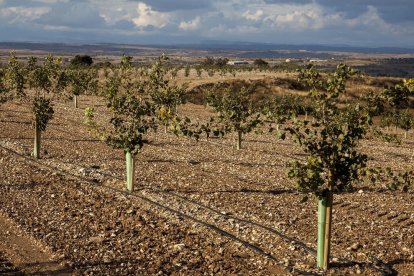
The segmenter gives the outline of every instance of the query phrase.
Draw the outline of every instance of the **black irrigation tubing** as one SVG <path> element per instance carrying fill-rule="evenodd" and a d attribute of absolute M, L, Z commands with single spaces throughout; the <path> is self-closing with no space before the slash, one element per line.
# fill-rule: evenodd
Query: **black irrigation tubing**
<path fill-rule="evenodd" d="M 313 255 L 316 255 L 316 250 L 311 248 L 307 246 L 302 242 L 293 238 L 287 236 L 282 233 L 281 232 L 266 226 L 261 225 L 257 223 L 235 217 L 231 217 L 223 214 L 209 207 L 177 194 L 167 191 L 159 190 L 155 192 L 160 192 L 175 196 L 192 203 L 209 210 L 227 218 L 232 218 L 238 221 L 250 224 L 266 230 L 272 233 L 276 234 L 286 240 L 291 242 L 295 242 L 301 248 L 307 252 Z M 100 170 L 97 172 L 105 176 L 115 178 L 119 180 L 121 178 L 112 174 L 108 173 L 105 173 Z M 240 179 L 238 178 L 239 181 L 247 182 L 250 180 L 248 179 Z M 207 172 L 212 172 L 208 170 L 207 170 Z M 62 162 L 64 161 L 59 161 Z"/>
<path fill-rule="evenodd" d="M 57 124 L 56 123 L 55 128 L 59 128 L 59 131 L 62 132 L 66 133 L 70 135 L 77 136 L 72 134 L 74 133 L 64 130 L 63 131 L 64 126 L 61 126 Z M 238 180 L 246 183 L 250 183 L 254 180 L 250 179 L 241 179 L 234 174 L 230 174 Z M 174 148 L 170 148 L 170 150 L 181 152 L 185 152 Z M 53 139 L 44 137 L 43 139 L 47 140 L 51 140 Z M 81 141 L 78 139 L 73 139 L 69 141 Z M 211 173 L 213 173 L 209 170 L 205 170 L 206 172 Z M 101 141 L 99 140 L 87 140 L 90 141 Z M 152 146 L 156 147 L 160 147 L 154 144 Z M 64 117 L 58 116 L 56 116 L 62 118 Z M 68 120 L 74 122 L 76 121 L 70 120 Z M 33 139 L 31 138 L 26 138 L 29 139 Z M 164 147 L 164 151 L 166 150 Z M 290 158 L 294 159 L 293 157 Z M 57 139 L 59 138 L 54 138 Z M 205 142 L 208 143 L 210 142 Z M 220 161 L 222 160 L 217 160 Z M 227 163 L 229 162 L 224 162 Z"/>
<path fill-rule="evenodd" d="M 257 227 L 262 228 L 268 231 L 276 234 L 288 241 L 292 241 L 296 243 L 300 247 L 307 252 L 315 256 L 315 250 L 308 247 L 301 242 L 287 236 L 281 233 L 276 230 L 266 226 L 261 225 L 257 223 L 238 218 L 225 215 L 217 211 L 206 206 L 204 207 L 225 217 L 232 218 L 241 222 L 248 223 Z M 175 210 L 146 198 L 137 195 L 133 195 L 123 191 L 104 185 L 100 185 L 103 187 L 126 194 L 132 196 L 138 197 L 149 202 L 154 204 L 159 205 L 159 207 L 170 209 L 169 211 L 174 212 L 179 212 Z M 364 265 L 370 266 L 382 273 L 389 271 L 388 266 L 383 269 L 379 268 L 370 263 L 359 263 L 345 259 L 341 258 L 341 262 Z M 96 186 L 97 182 L 84 178 L 78 176 L 64 171 L 61 171 L 65 174 L 71 175 L 73 177 L 80 179 Z M 97 171 L 102 175 L 116 179 L 121 179 L 121 178 L 110 174 L 102 173 L 101 171 Z M 173 193 L 166 191 L 161 191 L 170 195 L 181 197 L 181 198 L 191 202 L 191 200 Z M 198 142 L 202 142 L 224 146 L 227 144 L 221 143 L 216 143 L 212 141 L 196 141 Z M 76 124 L 79 122 L 71 120 L 58 115 L 58 117 Z M 183 214 L 184 216 L 190 218 L 188 219 L 197 220 L 190 216 Z M 22 155 L 21 155 L 23 158 L 34 161 Z M 18 152 L 10 151 L 16 154 L 20 155 Z M 192 202 L 194 204 L 203 205 L 196 202 Z M 204 223 L 203 222 L 208 228 L 209 224 Z M 257 248 L 260 250 L 264 252 L 261 248 Z M 63 103 L 59 103 L 60 105 L 64 105 Z M 0 146 L 5 149 L 8 150 L 7 148 Z M 218 228 L 220 230 L 225 232 L 225 231 Z M 211 226 L 215 227 L 217 226 L 210 225 Z M 250 245 L 254 247 L 254 245 L 248 244 Z M 260 253 L 260 251 L 254 250 L 256 251 Z M 70 133 L 65 131 L 63 132 Z M 227 234 L 231 235 L 230 233 Z"/>
<path fill-rule="evenodd" d="M 55 118 L 60 118 L 64 120 L 65 121 L 71 122 L 75 124 L 75 125 L 79 125 L 79 121 L 74 120 L 66 117 L 60 116 L 62 115 L 56 112 L 55 112 L 53 116 Z M 20 107 L 24 105 L 28 108 L 29 108 L 28 104 L 21 104 L 11 103 Z M 56 103 L 53 105 L 61 105 L 63 107 L 68 107 L 61 103 Z M 18 112 L 21 113 L 25 113 L 27 114 L 29 112 Z M 78 110 L 82 111 L 84 110 L 80 109 Z M 16 116 L 14 116 L 18 118 L 20 117 Z M 51 124 L 54 125 L 56 124 Z M 15 112 L 17 112 L 16 110 Z"/>
<path fill-rule="evenodd" d="M 47 137 L 42 137 L 42 139 L 47 140 L 57 140 L 59 139 L 66 140 L 74 142 L 101 142 L 101 140 L 92 138 L 80 139 L 65 139 L 57 137 L 55 138 L 49 138 L 46 136 Z M 53 124 L 55 128 L 54 130 L 59 133 L 65 133 L 75 137 L 75 138 L 79 136 L 73 134 L 73 132 L 71 132 L 67 131 L 64 125 L 57 124 Z M 66 119 L 62 116 L 56 116 L 55 114 L 55 117 L 61 118 L 67 121 L 70 121 L 74 123 L 78 123 L 77 121 Z M 11 123 L 9 122 L 14 123 L 13 121 L 8 121 L 0 120 L 0 122 Z M 27 121 L 23 122 L 15 122 L 18 123 L 27 124 L 31 124 L 31 122 L 25 122 Z M 23 138 L 26 139 L 32 139 L 32 137 L 28 137 L 30 138 Z M 17 117 L 20 118 L 22 117 Z"/>
<path fill-rule="evenodd" d="M 295 242 L 295 244 L 311 255 L 316 256 L 316 250 L 313 249 L 307 246 L 302 242 L 286 235 L 275 229 L 244 219 L 224 214 L 216 210 L 187 198 L 174 193 L 167 191 L 152 191 L 155 192 L 159 192 L 178 197 L 184 200 L 192 203 L 203 208 L 207 209 L 228 219 L 232 219 L 258 227 L 268 231 L 275 234 L 279 236 L 285 240 L 291 242 Z M 372 263 L 357 262 L 344 258 L 337 258 L 341 263 L 348 264 L 364 266 L 372 267 L 383 275 L 396 275 L 394 270 L 385 265 L 381 266 L 382 267 L 375 265 Z M 287 271 L 292 272 L 297 272 L 304 275 L 318 275 L 320 274 L 306 272 L 294 269 L 293 266 L 287 266 Z M 246 242 L 249 246 L 247 247 L 253 246 L 258 248 L 250 248 L 255 251 L 258 249 L 260 254 L 266 257 L 270 258 L 266 255 L 272 256 L 271 259 L 276 261 L 273 256 L 269 253 L 264 252 L 261 248 L 250 244 Z M 219 230 L 231 235 L 235 237 L 239 242 L 239 238 L 223 230 L 218 228 Z M 196 220 L 198 220 L 188 215 L 184 214 L 185 217 Z M 152 190 L 148 188 L 142 188 L 145 189 Z M 141 196 L 136 195 L 136 196 L 141 198 Z M 217 226 L 211 225 L 215 228 Z M 331 258 L 335 258 L 332 255 Z M 202 224 L 205 225 L 204 221 Z"/>
<path fill-rule="evenodd" d="M 201 207 L 207 209 L 228 219 L 233 219 L 237 221 L 256 226 L 279 236 L 285 240 L 291 242 L 293 242 L 305 251 L 310 254 L 314 256 L 316 256 L 316 250 L 305 245 L 305 243 L 294 238 L 288 236 L 284 234 L 280 231 L 264 225 L 251 221 L 231 215 L 224 214 L 210 207 L 198 202 L 175 193 L 167 191 L 161 191 L 155 191 L 158 192 L 163 193 L 178 197 L 184 200 Z"/>
<path fill-rule="evenodd" d="M 277 262 L 278 260 L 272 255 L 266 252 L 261 248 L 239 238 L 232 234 L 213 225 L 188 215 L 143 196 L 135 194 L 112 187 L 100 184 L 93 180 L 83 177 L 74 174 L 49 165 L 46 165 L 25 156 L 13 150 L 0 145 L 1 148 L 8 152 L 18 156 L 35 164 L 36 166 L 59 171 L 64 174 L 81 181 L 94 187 L 99 187 L 134 198 L 138 198 L 148 203 L 166 210 L 174 214 L 181 216 L 198 223 L 218 233 L 242 244 L 247 248 L 267 258 Z M 225 215 L 219 212 L 221 216 L 229 219 L 232 218 L 241 222 L 250 224 L 276 234 L 288 241 L 293 241 L 305 251 L 313 255 L 316 255 L 314 249 L 308 247 L 301 242 L 293 238 L 289 237 L 278 231 L 269 227 L 261 225 L 257 223 L 227 215 Z M 379 266 L 372 263 L 360 262 L 353 261 L 346 258 L 338 258 L 339 261 L 344 264 L 357 265 L 370 267 L 381 273 L 381 275 L 395 275 L 394 270 L 386 265 Z M 319 275 L 321 274 L 308 272 L 299 270 L 290 265 L 282 268 L 289 273 L 295 272 L 304 275 Z M 174 193 L 169 193 L 171 195 L 184 198 L 187 201 L 193 201 Z M 217 213 L 218 211 L 206 206 L 205 208 Z M 194 202 L 193 204 L 204 206 L 202 204 Z M 163 191 L 165 194 L 169 191 Z M 145 187 L 140 190 L 146 189 Z"/>
<path fill-rule="evenodd" d="M 253 183 L 260 185 L 264 183 L 258 183 L 255 179 L 247 178 L 242 178 L 237 175 L 237 174 L 229 172 L 226 172 L 230 175 L 235 179 L 242 182 L 250 184 Z M 184 151 L 174 148 L 165 148 L 164 147 L 163 152 L 168 152 L 168 150 L 171 150 L 177 152 L 184 153 L 188 155 L 191 154 Z M 222 162 L 226 164 L 232 163 L 228 160 L 215 159 L 214 161 L 199 161 L 202 162 L 206 162 L 204 163 L 210 162 L 210 163 L 214 162 L 218 162 L 218 161 Z M 216 171 L 212 171 L 208 169 L 203 169 L 203 172 L 216 175 L 217 173 Z M 239 164 L 235 163 L 233 163 L 235 165 L 244 166 L 246 165 L 239 162 Z M 278 167 L 282 165 L 280 165 L 268 165 L 266 166 Z M 158 147 L 159 146 L 153 145 L 154 147 Z M 270 183 L 266 183 L 270 185 L 272 184 Z M 254 164 L 249 164 L 252 165 L 256 165 Z"/>
<path fill-rule="evenodd" d="M 217 143 L 210 141 L 199 141 L 197 142 L 201 142 L 213 144 L 224 146 L 230 146 L 227 144 L 221 143 Z M 80 139 L 73 139 L 69 141 L 85 141 L 98 142 L 101 140 L 95 139 L 84 140 Z M 73 120 L 67 119 L 62 116 L 57 116 L 55 117 L 61 118 L 67 121 L 69 121 L 73 123 L 78 123 L 78 122 Z M 62 130 L 63 126 L 62 126 L 59 131 L 62 132 L 72 135 L 74 134 L 65 130 Z M 170 148 L 170 150 L 177 151 L 185 153 L 187 153 L 183 151 L 175 148 Z M 300 160 L 294 157 L 282 154 L 282 156 L 284 156 L 287 158 L 295 159 Z M 239 180 L 245 182 L 249 182 L 250 179 L 244 179 L 236 178 Z M 51 140 L 58 139 L 60 138 L 53 138 L 55 139 L 47 138 L 43 138 L 46 140 Z M 160 146 L 156 144 L 152 144 L 153 147 L 160 147 Z M 54 124 L 54 126 L 61 126 L 58 124 Z M 64 103 L 59 103 L 60 105 L 64 105 Z M 206 172 L 210 172 L 212 171 L 206 170 Z M 29 138 L 25 138 L 28 139 L 32 139 L 31 137 Z M 27 122 L 21 122 L 24 123 L 29 123 Z M 21 117 L 16 117 L 19 118 Z M 221 161 L 223 160 L 218 160 Z M 224 162 L 227 163 L 229 162 Z"/>
<path fill-rule="evenodd" d="M 43 164 L 39 161 L 33 160 L 13 150 L 6 147 L 0 145 L 0 147 L 7 152 L 11 153 L 20 157 L 32 163 L 38 167 L 42 167 L 49 170 L 59 171 L 64 174 L 81 181 L 85 183 L 94 187 L 100 187 L 125 196 L 127 197 L 138 198 L 152 205 L 154 205 L 169 212 L 185 218 L 202 225 L 216 232 L 221 235 L 229 238 L 234 241 L 238 242 L 247 248 L 275 262 L 279 261 L 271 254 L 266 252 L 261 248 L 246 241 L 212 224 L 203 221 L 186 214 L 148 198 L 141 195 L 134 194 L 129 192 L 108 186 L 100 184 L 94 181 L 76 175 L 52 166 Z M 298 273 L 304 275 L 320 275 L 316 273 L 311 273 L 304 271 L 299 270 L 294 267 L 290 265 L 282 268 L 289 273 L 293 272 Z"/>
<path fill-rule="evenodd" d="M 149 203 L 165 209 L 169 211 L 199 223 L 217 232 L 222 235 L 226 236 L 241 243 L 246 247 L 254 251 L 267 258 L 277 261 L 270 253 L 263 252 L 264 250 L 241 239 L 217 227 L 185 214 L 147 198 L 111 187 L 104 185 L 98 185 L 101 187 L 130 196 L 139 198 Z M 294 242 L 301 248 L 310 254 L 315 255 L 315 250 L 308 247 L 303 243 L 287 236 L 270 227 L 264 226 L 254 222 L 221 214 L 223 213 L 218 213 L 227 218 L 232 218 L 241 222 L 247 223 L 266 230 L 276 234 L 288 241 Z M 56 170 L 60 170 L 63 174 L 66 174 L 83 181 L 94 186 L 97 186 L 98 182 L 84 178 L 77 175 L 69 173 L 49 165 L 45 165 L 31 159 L 14 151 L 2 146 L 0 146 L 2 148 L 32 162 L 36 162 L 40 166 L 48 168 L 52 168 Z M 364 265 L 369 266 L 375 269 L 385 275 L 388 275 L 390 268 L 386 266 L 383 269 L 370 263 L 364 263 L 352 261 L 344 258 L 337 258 L 343 263 Z M 297 270 L 292 266 L 287 266 L 286 271 L 290 272 L 294 271 L 306 275 L 319 275 Z M 184 197 L 178 195 L 167 191 L 161 191 L 163 192 L 184 199 Z M 119 180 L 121 178 L 106 174 L 106 176 Z M 74 123 L 79 123 L 76 121 L 72 120 L 68 120 Z M 199 203 L 193 202 L 193 204 L 203 205 Z M 192 200 L 185 198 L 187 201 L 191 202 Z M 212 143 L 209 141 L 202 141 L 208 143 Z M 218 212 L 212 208 L 211 211 Z M 210 209 L 207 205 L 205 208 Z M 58 116 L 62 118 L 64 117 Z M 63 118 L 67 120 L 69 119 Z"/>
<path fill-rule="evenodd" d="M 168 211 L 203 225 L 208 228 L 209 228 L 222 235 L 230 238 L 241 243 L 246 247 L 256 252 L 261 255 L 274 261 L 278 260 L 269 253 L 266 253 L 263 249 L 239 238 L 234 235 L 211 224 L 205 222 L 164 205 L 149 198 L 108 186 L 104 185 L 98 185 L 98 182 L 74 174 L 49 165 L 42 164 L 38 161 L 33 160 L 15 151 L 2 146 L 0 147 L 9 152 L 19 156 L 41 167 L 48 169 L 58 170 L 64 174 L 76 179 L 84 182 L 95 187 L 97 186 L 128 196 L 138 198 L 145 201 L 150 204 L 155 205 Z M 305 251 L 314 256 L 316 255 L 316 251 L 313 249 L 307 246 L 302 242 L 286 235 L 275 229 L 244 219 L 224 214 L 216 210 L 175 193 L 172 193 L 168 191 L 156 190 L 144 187 L 140 190 L 148 189 L 147 190 L 157 193 L 163 193 L 180 198 L 186 201 L 220 215 L 227 219 L 232 219 L 264 229 L 281 237 L 286 241 L 293 242 Z M 358 264 L 362 266 L 365 265 L 369 265 L 381 272 L 385 272 L 372 265 L 356 262 L 342 258 L 338 258 L 341 262 L 355 265 Z M 317 274 L 298 270 L 291 266 L 286 267 L 286 271 L 291 272 L 296 272 L 305 275 L 319 275 Z M 106 175 L 115 179 L 119 179 L 121 178 L 113 176 L 108 173 Z"/>
<path fill-rule="evenodd" d="M 265 154 L 269 155 L 273 157 L 277 156 L 281 156 L 286 158 L 288 159 L 302 161 L 303 159 L 304 158 L 299 158 L 295 156 L 299 156 L 301 157 L 305 155 L 301 154 L 293 153 L 290 155 L 284 154 L 280 152 L 279 152 L 275 154 L 274 152 L 270 153 L 266 152 Z M 198 143 L 202 143 L 218 145 L 224 147 L 229 148 L 234 147 L 230 144 L 220 143 L 210 141 L 200 140 L 196 142 Z M 259 151 L 255 149 L 251 149 L 247 147 L 242 150 L 244 151 L 248 151 L 256 153 Z M 174 148 L 170 148 L 168 149 L 172 150 L 185 153 L 185 154 L 189 154 L 187 152 Z M 155 144 L 151 145 L 155 147 L 160 147 L 160 145 Z M 219 159 L 217 159 L 220 161 L 223 161 Z M 222 138 L 218 138 L 216 139 L 220 139 Z"/>
<path fill-rule="evenodd" d="M 232 144 L 209 141 L 198 140 L 200 141 L 196 141 L 196 143 L 204 143 L 216 145 L 227 148 L 232 148 L 233 146 Z M 63 116 L 57 115 L 55 113 L 54 117 L 63 119 L 63 121 L 66 121 L 74 123 L 75 125 L 79 124 L 79 122 L 71 119 L 69 119 Z M 61 126 L 58 124 L 54 124 L 55 128 L 59 128 L 60 130 L 58 131 L 65 133 L 73 135 L 74 134 L 65 130 L 62 130 L 63 126 Z M 289 159 L 296 160 L 303 160 L 298 158 L 291 155 L 287 155 L 280 153 L 277 155 L 281 155 Z M 245 150 L 250 151 L 257 151 L 247 148 L 243 149 Z M 64 103 L 57 103 L 60 105 L 66 107 Z M 181 152 L 184 152 L 174 148 L 173 150 Z M 223 139 L 228 139 L 232 141 L 231 137 L 229 138 L 225 138 Z M 157 147 L 157 145 L 156 144 L 152 144 L 152 146 Z M 213 139 L 221 139 L 223 138 L 218 138 L 216 137 Z M 78 139 L 75 139 L 71 141 L 78 141 Z M 272 153 L 268 153 L 268 154 L 273 156 L 273 154 Z M 42 138 L 47 140 L 49 140 L 46 138 Z M 191 140 L 193 138 L 187 138 Z"/>
<path fill-rule="evenodd" d="M 230 143 L 223 143 L 219 142 L 211 141 L 211 139 L 215 140 L 230 140 L 232 143 L 235 137 L 230 137 L 226 136 L 228 137 L 211 137 L 208 141 L 201 139 L 198 141 L 196 141 L 196 143 L 200 143 L 200 142 L 204 143 L 211 144 L 227 148 L 232 148 L 234 144 Z M 65 121 L 71 122 L 75 124 L 75 125 L 79 124 L 79 122 L 59 115 L 60 114 L 56 113 L 55 112 L 54 117 L 63 119 Z M 73 108 L 74 107 L 68 106 L 65 103 L 57 102 L 54 104 L 57 105 L 68 108 Z M 248 140 L 243 140 L 246 142 L 258 142 L 254 140 L 251 140 L 253 141 Z M 82 111 L 83 113 L 83 109 L 73 109 L 76 111 Z M 104 114 L 98 113 L 94 113 L 98 115 L 102 115 Z M 268 143 L 273 144 L 272 142 L 268 142 Z M 289 158 L 296 159 L 292 157 L 291 157 Z M 190 138 L 188 139 L 192 139 L 194 138 Z M 245 149 L 249 150 L 248 148 Z"/>

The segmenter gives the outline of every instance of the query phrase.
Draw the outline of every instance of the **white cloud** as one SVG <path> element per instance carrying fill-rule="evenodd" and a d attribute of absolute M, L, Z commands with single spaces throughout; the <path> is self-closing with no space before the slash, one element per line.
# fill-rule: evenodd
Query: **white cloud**
<path fill-rule="evenodd" d="M 220 24 L 221 25 L 212 28 L 209 32 L 212 35 L 222 34 L 226 35 L 231 34 L 235 34 L 239 35 L 240 34 L 245 34 L 256 33 L 260 30 L 258 28 L 251 26 L 245 25 L 241 25 L 234 27 L 228 27 L 224 25 Z"/>
<path fill-rule="evenodd" d="M 6 17 L 9 21 L 9 23 L 18 22 L 23 22 L 32 21 L 39 18 L 50 11 L 50 7 L 6 7 L 8 8 L 4 8 L 0 9 L 0 18 L 6 19 Z"/>
<path fill-rule="evenodd" d="M 362 26 L 367 27 L 385 32 L 392 33 L 396 34 L 404 32 L 404 30 L 395 28 L 394 25 L 388 23 L 382 19 L 379 15 L 377 8 L 376 8 L 372 6 L 368 6 L 368 8 L 367 12 L 355 18 L 346 20 L 344 22 L 348 27 L 357 29 L 361 27 Z"/>
<path fill-rule="evenodd" d="M 179 27 L 180 29 L 188 31 L 189 30 L 195 30 L 199 28 L 201 24 L 201 19 L 199 16 L 194 19 L 190 21 L 182 21 L 179 25 Z"/>
<path fill-rule="evenodd" d="M 153 10 L 152 7 L 142 2 L 139 2 L 138 5 L 137 10 L 138 14 L 137 17 L 133 18 L 132 21 L 137 27 L 145 27 L 152 26 L 158 28 L 162 28 L 166 26 L 169 22 L 170 20 L 170 16 L 168 13 L 164 13 Z"/>
<path fill-rule="evenodd" d="M 261 19 L 264 13 L 263 10 L 260 9 L 255 12 L 254 13 L 249 10 L 244 13 L 243 12 L 243 17 L 249 20 L 257 21 Z"/>
<path fill-rule="evenodd" d="M 105 20 L 101 17 L 99 13 L 96 9 L 92 4 L 87 2 L 78 1 L 71 3 L 61 3 L 57 5 L 50 5 L 51 9 L 48 13 L 44 15 L 40 18 L 34 22 L 41 25 L 58 26 L 64 26 L 78 29 L 79 28 L 90 29 L 105 28 L 106 24 Z"/>
<path fill-rule="evenodd" d="M 71 28 L 70 28 L 66 26 L 55 26 L 49 25 L 45 25 L 42 27 L 46 30 L 51 31 L 71 31 Z"/>
<path fill-rule="evenodd" d="M 330 14 L 324 11 L 324 10 L 321 6 L 314 4 L 309 5 L 305 5 L 301 6 L 294 5 L 284 6 L 285 12 L 277 14 L 267 15 L 264 20 L 267 25 L 274 29 L 287 29 L 296 31 L 315 30 L 319 30 L 328 26 L 337 25 L 338 21 L 343 21 L 343 14 L 339 13 L 332 13 Z"/>
<path fill-rule="evenodd" d="M 45 4 L 51 4 L 62 3 L 66 3 L 70 1 L 68 0 L 34 0 L 32 1 L 37 2 Z"/>
<path fill-rule="evenodd" d="M 114 24 L 119 21 L 125 20 L 130 21 L 138 16 L 137 10 L 137 6 L 136 2 L 114 1 L 106 1 L 102 0 L 98 1 L 94 0 L 91 0 L 92 5 L 96 7 L 100 15 L 104 18 L 106 22 L 110 24 Z"/>
<path fill-rule="evenodd" d="M 206 38 L 223 40 L 286 43 L 343 43 L 357 45 L 372 45 L 383 44 L 406 45 L 412 48 L 414 33 L 413 21 L 408 11 L 404 13 L 404 18 L 398 17 L 400 8 L 407 11 L 414 3 L 404 6 L 403 2 L 409 0 L 397 0 L 390 2 L 385 0 L 371 1 L 333 1 L 311 0 L 307 1 L 267 0 L 230 0 L 226 1 L 210 0 L 116 0 L 0 0 L 0 39 L 15 37 L 22 40 L 40 35 L 51 41 L 55 40 L 64 41 L 71 38 L 65 33 L 71 33 L 74 37 L 88 41 L 92 37 L 102 41 L 141 41 L 145 39 L 150 42 L 179 43 L 185 41 L 197 42 Z"/>

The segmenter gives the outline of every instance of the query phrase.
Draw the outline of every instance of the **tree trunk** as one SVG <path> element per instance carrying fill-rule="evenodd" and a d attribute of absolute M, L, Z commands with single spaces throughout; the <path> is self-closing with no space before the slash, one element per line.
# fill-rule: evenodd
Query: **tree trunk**
<path fill-rule="evenodd" d="M 134 191 L 135 177 L 135 156 L 133 156 L 130 152 L 126 152 L 125 157 L 126 155 L 126 165 L 127 183 L 127 189 L 129 192 L 133 192 Z"/>
<path fill-rule="evenodd" d="M 73 98 L 74 100 L 74 107 L 77 108 L 78 108 L 78 96 L 76 95 L 75 94 Z"/>
<path fill-rule="evenodd" d="M 164 129 L 165 135 L 168 131 L 168 127 L 167 124 L 164 124 Z"/>
<path fill-rule="evenodd" d="M 34 144 L 34 148 L 33 155 L 35 159 L 39 159 L 40 158 L 40 154 L 41 138 L 41 131 L 38 126 L 37 122 L 35 122 L 35 131 Z"/>
<path fill-rule="evenodd" d="M 238 137 L 237 135 L 237 150 L 240 150 L 241 148 L 242 137 L 242 133 L 243 132 L 239 131 L 237 133 Z"/>

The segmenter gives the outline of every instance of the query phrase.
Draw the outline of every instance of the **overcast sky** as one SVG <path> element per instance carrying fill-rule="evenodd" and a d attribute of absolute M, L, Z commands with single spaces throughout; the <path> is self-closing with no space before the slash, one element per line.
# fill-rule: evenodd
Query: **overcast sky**
<path fill-rule="evenodd" d="M 397 46 L 414 48 L 414 0 L 237 0 L 125 0 L 0 0 L 0 41 L 19 41 L 87 43 L 106 42 L 110 43 L 167 44 L 196 43 L 206 40 L 215 40 L 257 42 L 284 44 L 345 44 L 355 46 Z"/>

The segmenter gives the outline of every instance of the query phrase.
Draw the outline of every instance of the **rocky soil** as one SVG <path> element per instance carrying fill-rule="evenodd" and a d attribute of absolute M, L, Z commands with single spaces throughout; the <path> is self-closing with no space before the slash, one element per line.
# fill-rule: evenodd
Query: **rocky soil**
<path fill-rule="evenodd" d="M 83 109 L 75 109 L 66 103 L 56 103 L 55 109 L 56 114 L 42 140 L 43 158 L 35 161 L 31 157 L 33 134 L 30 109 L 23 104 L 15 102 L 0 106 L 0 210 L 20 226 L 28 234 L 49 248 L 63 264 L 75 274 L 231 274 L 272 275 L 322 273 L 315 268 L 317 212 L 313 199 L 301 204 L 302 194 L 295 191 L 293 182 L 286 177 L 287 162 L 303 158 L 302 152 L 290 141 L 280 141 L 268 134 L 248 135 L 241 151 L 235 151 L 233 137 L 197 142 L 168 133 L 149 134 L 150 144 L 145 146 L 137 159 L 136 175 L 138 187 L 136 192 L 129 194 L 124 191 L 124 157 L 122 151 L 116 150 L 93 138 L 82 124 Z M 326 273 L 332 275 L 344 275 L 352 273 L 371 275 L 414 274 L 414 192 L 387 191 L 381 184 L 372 187 L 360 182 L 353 191 L 335 196 L 332 254 L 332 268 Z M 403 145 L 388 144 L 377 140 L 364 142 L 360 147 L 372 157 L 369 163 L 392 167 L 396 169 L 414 168 L 414 138 L 411 133 Z M 95 106 L 102 122 L 107 118 L 99 98 L 82 96 L 81 107 Z M 187 105 L 180 111 L 194 117 L 203 118 L 209 115 L 201 106 Z"/>
<path fill-rule="evenodd" d="M 0 274 L 5 275 L 22 275 L 22 274 L 17 268 L 13 266 L 13 264 L 9 262 L 7 258 L 5 257 L 3 253 L 0 253 Z"/>

